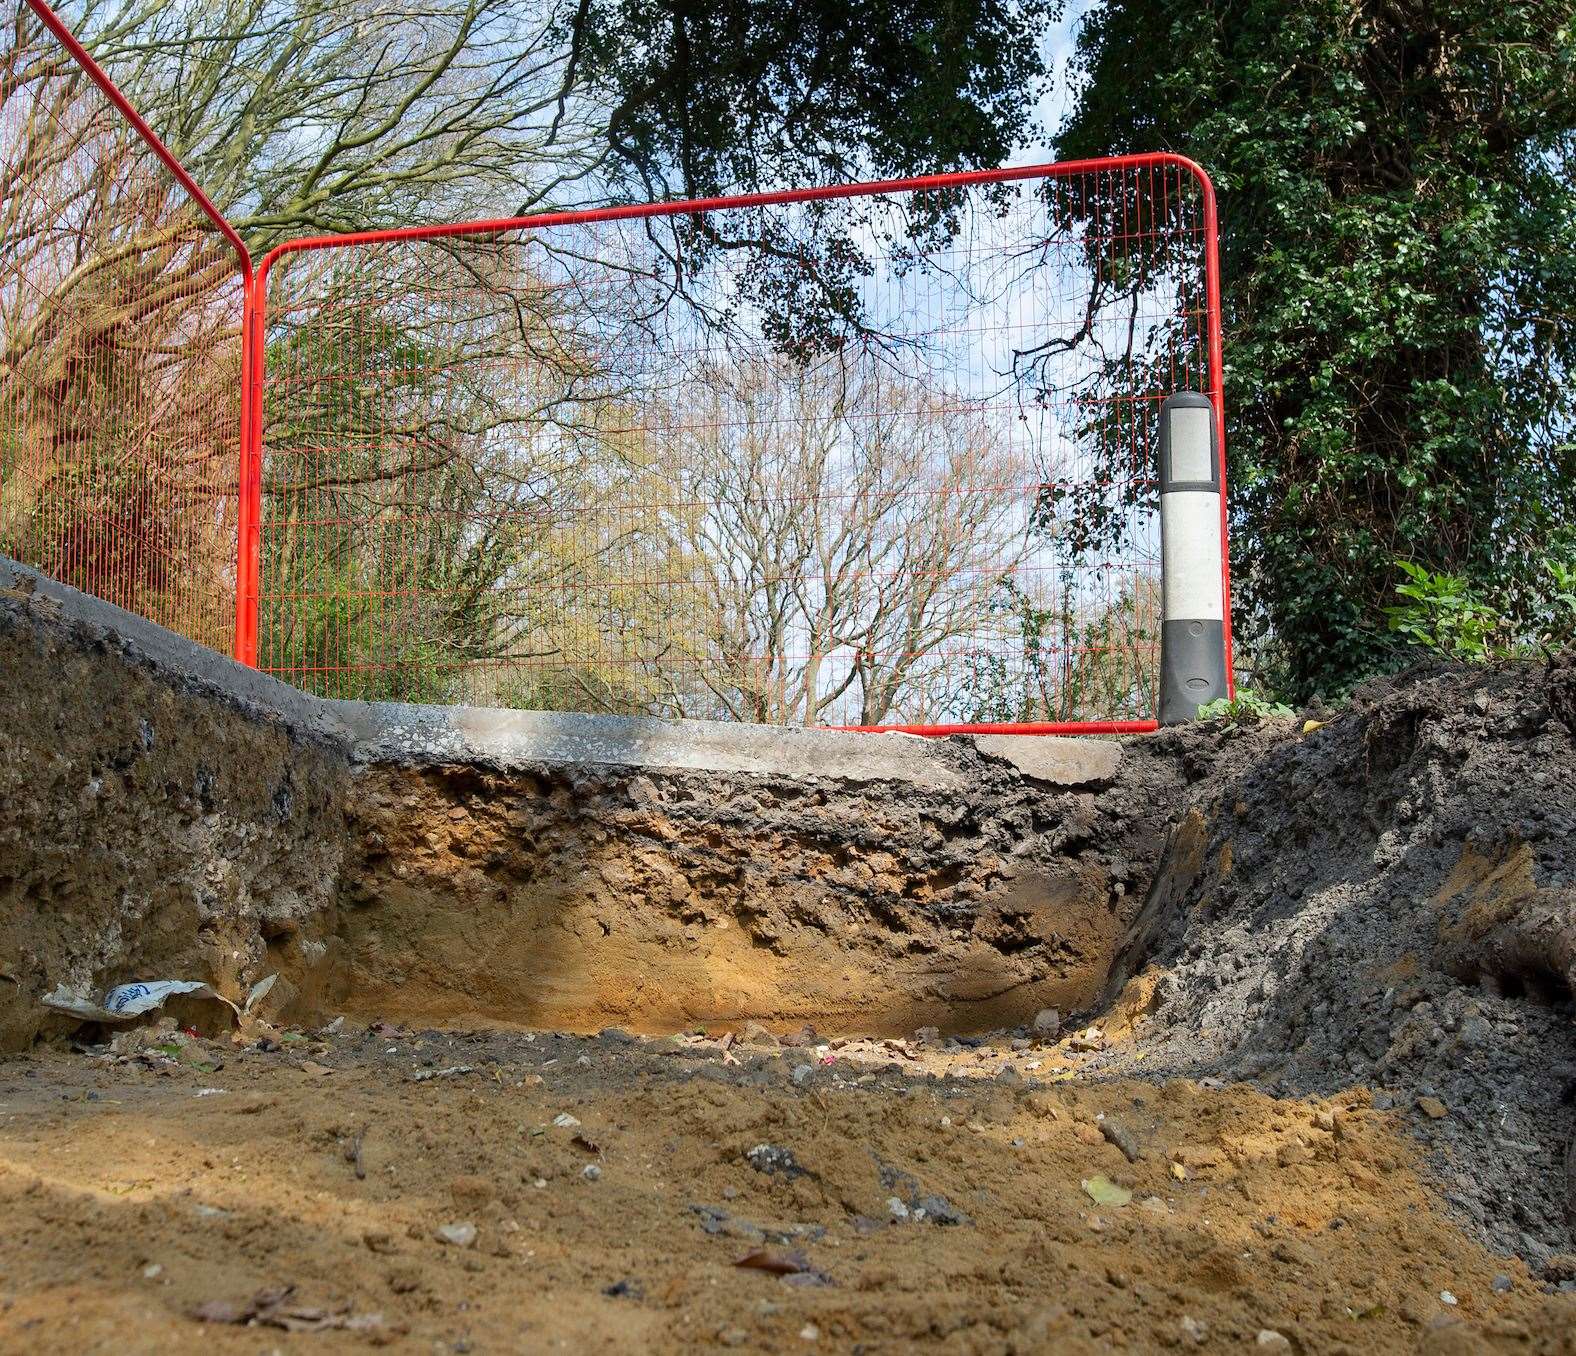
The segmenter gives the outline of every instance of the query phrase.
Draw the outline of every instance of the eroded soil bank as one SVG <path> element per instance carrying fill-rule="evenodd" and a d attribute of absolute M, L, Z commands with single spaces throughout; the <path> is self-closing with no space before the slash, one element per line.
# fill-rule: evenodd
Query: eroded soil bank
<path fill-rule="evenodd" d="M 1031 776 L 1007 758 L 961 741 L 924 748 L 923 775 L 858 779 L 829 772 L 738 774 L 598 767 L 373 763 L 357 767 L 347 817 L 350 840 L 337 925 L 344 960 L 327 994 L 337 1011 L 459 1023 L 487 1019 L 594 1031 L 607 1023 L 653 1032 L 698 1022 L 810 1022 L 823 1032 L 905 1033 L 923 1025 L 970 1032 L 1020 1025 L 1042 1008 L 1088 1009 L 1104 988 L 1112 959 L 1146 892 L 1184 776 L 1179 743 L 1083 746 Z"/>

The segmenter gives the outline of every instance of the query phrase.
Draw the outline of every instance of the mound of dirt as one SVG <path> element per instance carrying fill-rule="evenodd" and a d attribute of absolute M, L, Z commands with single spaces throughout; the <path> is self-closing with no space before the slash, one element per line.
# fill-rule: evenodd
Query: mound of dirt
<path fill-rule="evenodd" d="M 1543 1266 L 1572 1250 L 1572 1192 L 1568 1178 L 1576 1057 L 1571 988 L 1576 975 L 1576 746 L 1569 720 L 1571 665 L 1420 671 L 1360 690 L 1348 711 L 1303 734 L 1303 720 L 1285 722 L 1281 741 L 1245 770 L 1206 788 L 1175 830 L 1166 861 L 1116 973 L 1119 980 L 1148 963 L 1141 982 L 1153 1008 L 1137 1045 L 1104 1056 L 1103 1067 L 1121 1070 L 1139 1052 L 1146 1072 L 1249 1080 L 1278 1095 L 1322 1095 L 1363 1083 L 1375 1088 L 1376 1105 L 1394 1106 L 1429 1149 L 1428 1166 L 1452 1207 L 1492 1245 Z M 1550 1275 L 1569 1287 L 1570 1271 L 1560 1262 Z"/>

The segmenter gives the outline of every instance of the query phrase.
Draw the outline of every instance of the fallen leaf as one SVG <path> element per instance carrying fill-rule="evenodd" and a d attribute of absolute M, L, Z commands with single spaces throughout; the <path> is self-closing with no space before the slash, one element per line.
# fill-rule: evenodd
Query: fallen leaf
<path fill-rule="evenodd" d="M 346 1303 L 328 1307 L 288 1303 L 295 1287 L 286 1285 L 262 1289 L 246 1301 L 210 1300 L 192 1310 L 192 1317 L 201 1322 L 229 1325 L 257 1323 L 293 1332 L 310 1332 L 337 1329 L 357 1331 L 383 1328 L 382 1313 L 354 1314 Z"/>
<path fill-rule="evenodd" d="M 1121 1207 L 1127 1205 L 1132 1199 L 1132 1191 L 1113 1182 L 1100 1173 L 1090 1178 L 1082 1180 L 1081 1185 L 1083 1190 L 1096 1204 L 1108 1206 Z"/>
<path fill-rule="evenodd" d="M 734 1263 L 736 1267 L 761 1270 L 778 1276 L 812 1272 L 814 1268 L 804 1253 L 797 1251 L 776 1251 L 762 1248 L 752 1250 Z"/>

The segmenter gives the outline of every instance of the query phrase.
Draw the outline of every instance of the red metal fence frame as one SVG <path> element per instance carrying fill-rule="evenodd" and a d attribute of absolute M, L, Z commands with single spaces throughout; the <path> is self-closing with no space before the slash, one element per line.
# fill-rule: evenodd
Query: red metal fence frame
<path fill-rule="evenodd" d="M 268 277 L 277 260 L 291 254 L 373 244 L 564 227 L 821 201 L 1066 177 L 1094 172 L 1168 167 L 1190 175 L 1199 186 L 1204 214 L 1204 256 L 1208 381 L 1205 393 L 1212 401 L 1224 464 L 1223 341 L 1221 312 L 1217 201 L 1213 183 L 1201 166 L 1182 155 L 1160 152 L 681 201 L 637 204 L 312 237 L 286 242 L 270 250 L 254 268 L 244 241 L 45 0 L 25 1 L 135 130 L 234 249 L 245 283 L 242 341 L 241 444 L 238 472 L 238 518 L 234 658 L 254 668 L 257 664 L 261 549 L 263 414 Z M 1155 720 L 1064 723 L 1004 723 L 957 725 L 841 727 L 936 736 L 958 733 L 1071 734 L 1125 734 L 1158 729 Z M 1223 550 L 1222 572 L 1228 685 L 1232 674 L 1229 555 Z M 1226 543 L 1224 470 L 1222 476 L 1222 543 Z"/>
<path fill-rule="evenodd" d="M 239 548 L 237 658 L 255 667 L 257 660 L 260 587 L 263 402 L 268 277 L 274 265 L 287 255 L 357 246 L 475 236 L 811 202 L 1068 177 L 1090 173 L 1170 167 L 1193 177 L 1199 188 L 1204 211 L 1204 256 L 1208 381 L 1205 393 L 1212 401 L 1224 463 L 1225 431 L 1222 380 L 1223 354 L 1218 243 L 1218 210 L 1213 185 L 1204 169 L 1186 157 L 1159 152 L 761 193 L 613 207 L 309 237 L 279 244 L 261 259 L 250 291 L 248 387 L 250 452 L 241 483 L 252 500 L 241 516 L 245 532 Z M 958 733 L 1069 734 L 1125 734 L 1155 731 L 1159 722 L 1152 720 L 921 725 L 841 726 L 848 730 L 939 736 Z M 1231 681 L 1230 572 L 1226 552 L 1225 487 L 1222 475 L 1222 577 L 1228 686 Z"/>

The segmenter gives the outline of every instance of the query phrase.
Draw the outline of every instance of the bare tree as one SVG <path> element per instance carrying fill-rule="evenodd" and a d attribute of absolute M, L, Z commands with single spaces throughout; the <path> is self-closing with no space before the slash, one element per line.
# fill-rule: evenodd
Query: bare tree
<path fill-rule="evenodd" d="M 86 0 L 64 11 L 88 46 L 241 232 L 255 253 L 291 236 L 532 210 L 542 205 L 592 202 L 602 193 L 595 176 L 606 163 L 605 114 L 577 84 L 562 30 L 574 12 L 569 0 L 425 0 L 391 9 L 361 0 L 212 0 L 195 6 L 171 0 Z"/>
<path fill-rule="evenodd" d="M 761 358 L 735 366 L 716 366 L 667 415 L 660 436 L 672 453 L 684 513 L 671 518 L 693 570 L 689 643 L 694 670 L 710 697 L 733 717 L 778 723 L 824 724 L 835 711 L 863 724 L 926 719 L 939 673 L 976 650 L 999 650 L 1009 620 L 992 611 L 990 597 L 1029 551 L 1020 464 L 986 414 L 893 373 L 872 357 L 834 360 L 806 369 L 785 359 Z"/>

